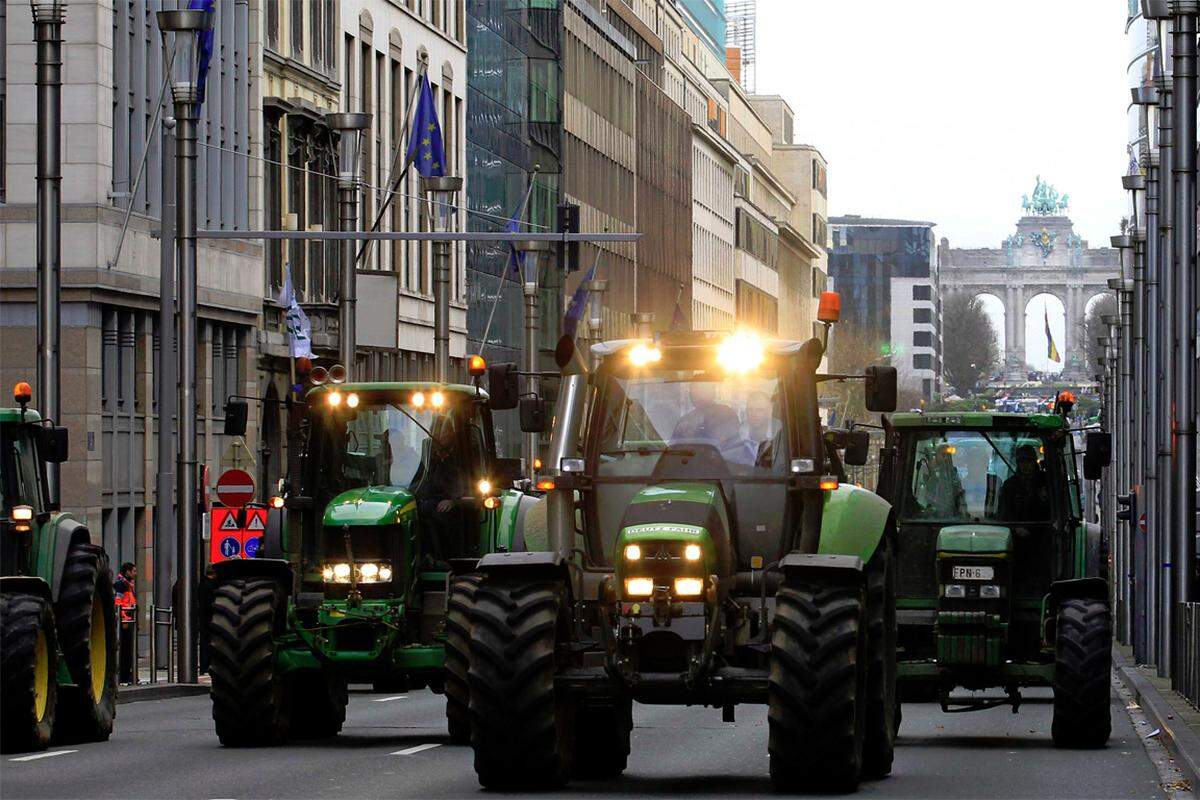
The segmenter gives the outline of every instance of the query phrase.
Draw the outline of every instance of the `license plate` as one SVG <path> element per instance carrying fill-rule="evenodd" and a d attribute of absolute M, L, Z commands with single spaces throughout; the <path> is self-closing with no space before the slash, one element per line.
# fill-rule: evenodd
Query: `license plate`
<path fill-rule="evenodd" d="M 992 580 L 994 576 L 994 568 L 990 566 L 954 566 L 952 569 L 952 576 L 954 580 Z"/>

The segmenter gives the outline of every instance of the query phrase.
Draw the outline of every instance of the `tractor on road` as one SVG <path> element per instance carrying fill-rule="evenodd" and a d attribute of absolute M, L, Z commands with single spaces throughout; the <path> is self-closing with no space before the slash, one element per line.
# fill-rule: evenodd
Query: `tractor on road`
<path fill-rule="evenodd" d="M 894 737 L 895 639 L 890 506 L 878 496 L 843 481 L 836 439 L 821 429 L 817 389 L 820 376 L 825 341 L 766 340 L 745 332 L 672 332 L 650 339 L 608 341 L 591 345 L 592 369 L 567 337 L 557 354 L 562 373 L 546 475 L 547 550 L 485 555 L 471 617 L 470 704 L 475 770 L 483 787 L 555 787 L 574 775 L 615 776 L 624 770 L 630 750 L 632 702 L 712 706 L 732 722 L 737 703 L 768 704 L 770 773 L 777 787 L 853 789 L 861 778 L 890 772 Z M 868 409 L 893 410 L 896 372 L 888 366 L 867 368 Z"/>
<path fill-rule="evenodd" d="M 1098 478 L 1110 459 L 1108 434 L 1088 432 L 1081 476 L 1068 416 L 1074 398 L 1065 392 L 1056 403 L 1056 413 L 944 412 L 895 414 L 889 418 L 879 486 L 896 511 L 896 547 L 901 699 L 937 699 L 944 711 L 969 711 L 1008 705 L 1017 713 L 1023 687 L 1052 687 L 1054 694 L 1052 737 L 1058 747 L 1099 747 L 1110 737 L 1109 680 L 1112 627 L 1106 572 L 1107 555 L 1099 527 L 1084 520 L 1081 480 Z M 1001 689 L 1004 696 L 951 695 L 959 687 L 973 692 Z"/>
<path fill-rule="evenodd" d="M 22 381 L 13 392 L 17 407 L 0 409 L 0 750 L 7 752 L 42 750 L 53 741 L 64 743 L 108 740 L 113 727 L 117 689 L 115 608 L 111 570 L 101 539 L 71 514 L 62 512 L 47 480 L 47 463 L 61 463 L 67 458 L 67 431 L 27 407 L 32 397 L 31 387 Z"/>
<path fill-rule="evenodd" d="M 488 394 L 476 386 L 432 383 L 335 383 L 325 378 L 342 370 L 317 368 L 296 427 L 290 431 L 289 471 L 281 497 L 275 498 L 256 557 L 217 563 L 210 629 L 213 715 L 219 740 L 226 746 L 249 746 L 336 735 L 344 722 L 348 682 L 371 683 L 382 691 L 426 687 L 447 695 L 447 721 L 452 741 L 468 739 L 466 612 L 478 584 L 477 561 L 490 552 L 521 549 L 523 521 L 534 498 L 511 488 L 520 471 L 520 461 L 497 458 Z"/>

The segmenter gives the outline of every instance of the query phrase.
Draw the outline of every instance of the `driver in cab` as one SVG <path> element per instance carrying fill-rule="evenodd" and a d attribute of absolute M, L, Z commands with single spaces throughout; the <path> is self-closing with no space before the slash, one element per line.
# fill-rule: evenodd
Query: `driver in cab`
<path fill-rule="evenodd" d="M 1048 483 L 1044 470 L 1038 461 L 1036 448 L 1028 443 L 1018 447 L 1015 452 L 1016 470 L 1002 485 L 998 510 L 1000 518 L 1005 521 L 1036 520 L 1044 519 L 1048 516 L 1049 506 L 1049 492 Z"/>
<path fill-rule="evenodd" d="M 448 415 L 436 417 L 432 426 L 428 460 L 424 474 L 415 493 L 423 535 L 423 548 L 428 557 L 437 563 L 461 552 L 463 542 L 457 541 L 461 534 L 461 526 L 457 524 L 457 504 L 462 495 L 460 476 L 462 462 L 455 459 L 456 429 L 453 418 Z"/>
<path fill-rule="evenodd" d="M 689 395 L 693 408 L 678 421 L 671 438 L 672 442 L 693 442 L 704 441 L 714 443 L 725 460 L 743 464 L 754 464 L 755 451 L 741 435 L 741 421 L 736 411 L 727 404 L 718 402 L 716 398 L 717 388 L 712 382 L 698 381 L 689 385 Z"/>

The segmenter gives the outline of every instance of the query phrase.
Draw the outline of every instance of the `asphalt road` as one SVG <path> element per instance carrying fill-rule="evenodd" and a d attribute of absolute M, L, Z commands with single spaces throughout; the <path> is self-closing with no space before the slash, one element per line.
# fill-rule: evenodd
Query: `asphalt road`
<path fill-rule="evenodd" d="M 353 694 L 344 731 L 337 739 L 275 748 L 235 750 L 221 748 L 213 732 L 209 700 L 202 696 L 122 705 L 111 742 L 51 750 L 43 757 L 25 760 L 9 755 L 0 762 L 0 794 L 5 798 L 254 798 L 461 797 L 479 795 L 470 748 L 450 746 L 445 738 L 443 699 L 424 691 L 404 695 Z M 1113 692 L 1114 736 L 1102 751 L 1059 751 L 1049 741 L 1050 707 L 1045 694 L 1030 699 L 1017 716 L 1006 709 L 947 715 L 929 703 L 907 705 L 892 776 L 862 785 L 860 796 L 910 798 L 1165 798 L 1161 779 L 1120 698 Z M 635 706 L 633 749 L 628 770 L 619 780 L 574 782 L 562 794 L 578 797 L 621 796 L 773 796 L 767 772 L 765 706 L 739 706 L 737 723 L 722 723 L 717 709 Z"/>

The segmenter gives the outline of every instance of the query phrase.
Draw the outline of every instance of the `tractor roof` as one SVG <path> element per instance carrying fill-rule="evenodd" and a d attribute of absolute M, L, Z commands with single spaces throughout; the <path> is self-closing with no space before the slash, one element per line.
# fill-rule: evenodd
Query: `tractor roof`
<path fill-rule="evenodd" d="M 486 391 L 472 385 L 456 384 L 444 384 L 432 381 L 408 381 L 406 382 L 349 382 L 341 384 L 323 384 L 311 388 L 306 396 L 336 389 L 345 392 L 367 393 L 371 392 L 386 393 L 401 393 L 418 391 L 425 392 L 440 391 L 444 393 L 464 395 L 471 399 L 487 400 L 488 396 Z"/>
<path fill-rule="evenodd" d="M 22 411 L 18 408 L 10 408 L 0 407 L 0 423 L 5 423 L 38 422 L 42 419 L 36 410 L 28 409 L 24 412 L 24 418 L 22 421 Z"/>
<path fill-rule="evenodd" d="M 661 348 L 716 348 L 734 332 L 728 331 L 684 331 L 682 332 L 662 332 L 654 343 Z M 774 355 L 790 355 L 799 353 L 805 341 L 768 338 L 762 338 L 762 342 L 766 353 Z M 591 346 L 592 353 L 604 358 L 646 341 L 632 338 L 610 340 L 596 343 Z"/>
<path fill-rule="evenodd" d="M 907 412 L 893 414 L 888 418 L 894 427 L 917 428 L 978 428 L 1012 430 L 1028 429 L 1045 430 L 1063 429 L 1067 427 L 1067 422 L 1064 417 L 1054 414 L 1026 414 L 1002 412 Z"/>

